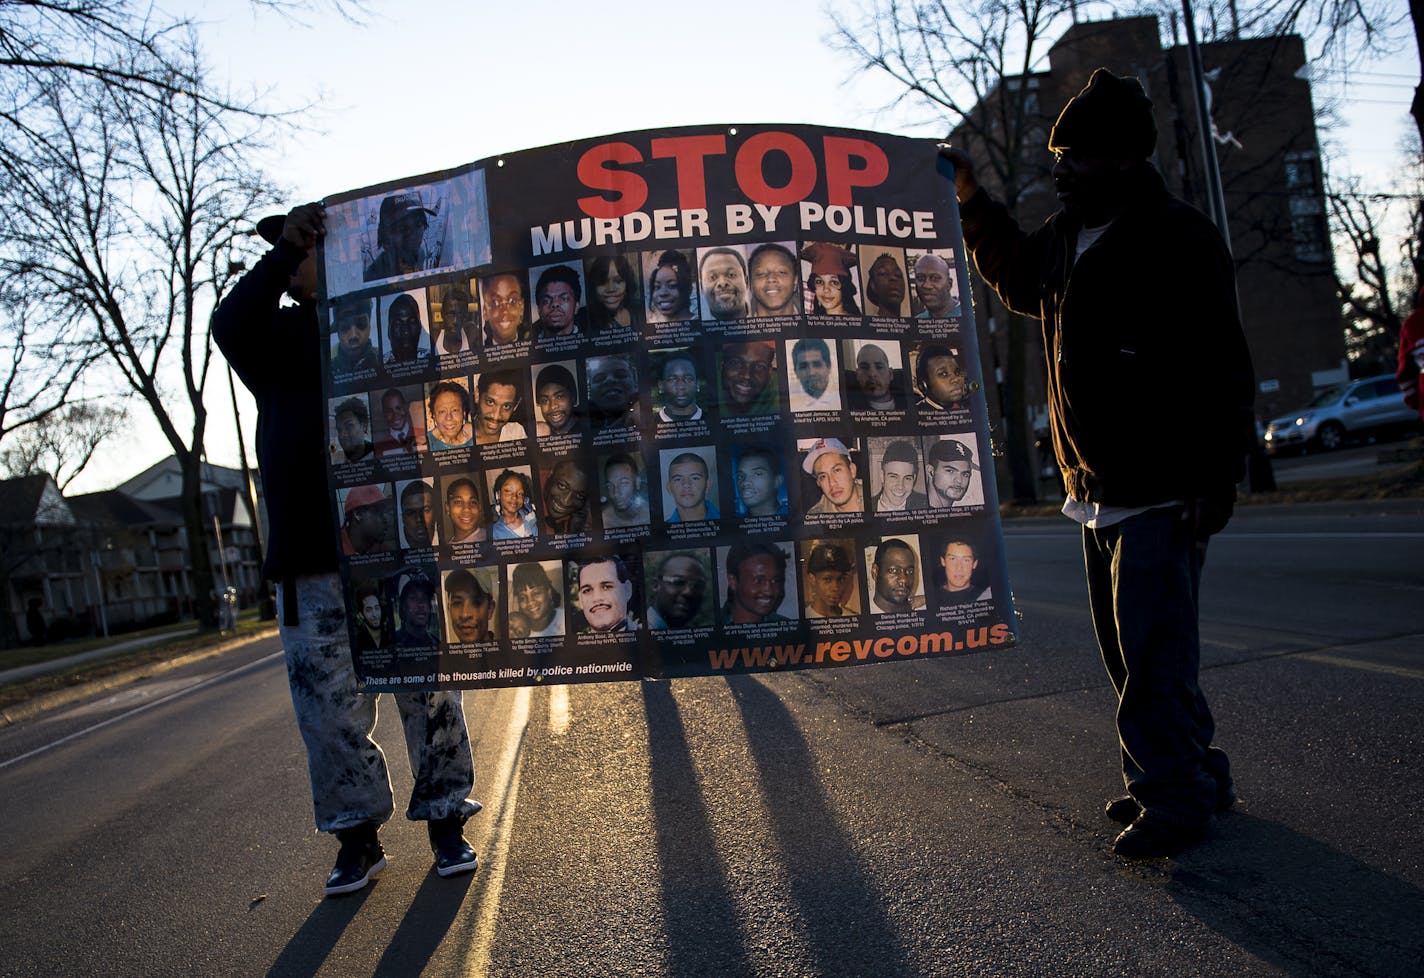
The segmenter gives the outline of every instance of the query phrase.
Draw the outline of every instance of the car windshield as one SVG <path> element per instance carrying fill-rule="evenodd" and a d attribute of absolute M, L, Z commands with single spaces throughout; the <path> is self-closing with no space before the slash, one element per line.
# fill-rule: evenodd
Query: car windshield
<path fill-rule="evenodd" d="M 1312 399 L 1307 405 L 1307 407 L 1318 407 L 1329 404 L 1337 400 L 1345 389 L 1345 385 L 1334 385 L 1323 390 Z"/>

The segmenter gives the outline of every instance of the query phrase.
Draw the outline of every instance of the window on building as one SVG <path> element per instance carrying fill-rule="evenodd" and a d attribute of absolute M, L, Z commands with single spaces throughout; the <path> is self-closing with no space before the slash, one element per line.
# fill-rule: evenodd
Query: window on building
<path fill-rule="evenodd" d="M 1299 261 L 1316 263 L 1329 261 L 1329 240 L 1321 188 L 1319 158 L 1314 152 L 1286 153 L 1284 164 L 1294 254 Z"/>
<path fill-rule="evenodd" d="M 1039 77 L 1035 75 L 1029 76 L 1014 76 L 1003 79 L 1006 92 L 1017 93 L 1023 91 L 1025 117 L 1032 119 L 1039 111 Z"/>

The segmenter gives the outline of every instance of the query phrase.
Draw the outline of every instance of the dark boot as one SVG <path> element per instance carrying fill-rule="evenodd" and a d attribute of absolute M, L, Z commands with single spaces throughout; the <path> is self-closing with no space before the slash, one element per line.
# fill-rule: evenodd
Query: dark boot
<path fill-rule="evenodd" d="M 1142 814 L 1142 808 L 1131 795 L 1124 795 L 1107 803 L 1105 813 L 1109 819 L 1120 824 L 1129 825 Z M 1225 786 L 1218 784 L 1215 806 L 1215 812 L 1220 815 L 1230 810 L 1238 802 L 1232 784 L 1228 782 Z"/>

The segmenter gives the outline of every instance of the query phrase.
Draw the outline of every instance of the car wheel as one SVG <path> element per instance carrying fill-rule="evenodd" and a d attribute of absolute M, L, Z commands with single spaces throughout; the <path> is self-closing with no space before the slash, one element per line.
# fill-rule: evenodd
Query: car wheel
<path fill-rule="evenodd" d="M 1323 450 L 1332 451 L 1338 449 L 1343 445 L 1345 432 L 1343 427 L 1335 422 L 1328 422 L 1320 427 L 1317 435 L 1318 443 Z"/>

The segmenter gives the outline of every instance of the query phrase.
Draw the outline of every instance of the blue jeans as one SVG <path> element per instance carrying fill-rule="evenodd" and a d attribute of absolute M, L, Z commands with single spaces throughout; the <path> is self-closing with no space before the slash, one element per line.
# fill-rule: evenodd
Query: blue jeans
<path fill-rule="evenodd" d="M 1119 700 L 1116 718 L 1124 782 L 1148 820 L 1178 827 L 1195 827 L 1207 822 L 1216 807 L 1219 793 L 1231 790 L 1229 761 L 1225 753 L 1211 746 L 1215 724 L 1198 682 L 1199 661 L 1198 606 L 1200 576 L 1206 543 L 1194 540 L 1179 506 L 1149 510 L 1108 527 L 1083 529 L 1085 564 L 1091 612 L 1102 658 Z"/>
<path fill-rule="evenodd" d="M 359 691 L 349 642 L 348 625 L 340 578 L 334 573 L 299 577 L 294 584 L 298 603 L 298 624 L 280 626 L 297 724 L 306 747 L 317 829 L 328 833 L 367 822 L 382 824 L 393 814 L 393 797 L 384 754 L 371 736 L 377 721 L 377 696 Z M 459 691 L 435 691 L 393 694 L 400 713 L 414 784 L 406 814 L 411 821 L 471 816 L 478 807 L 468 796 L 473 788 L 473 761 Z M 278 588 L 278 622 L 286 622 L 283 589 Z"/>

